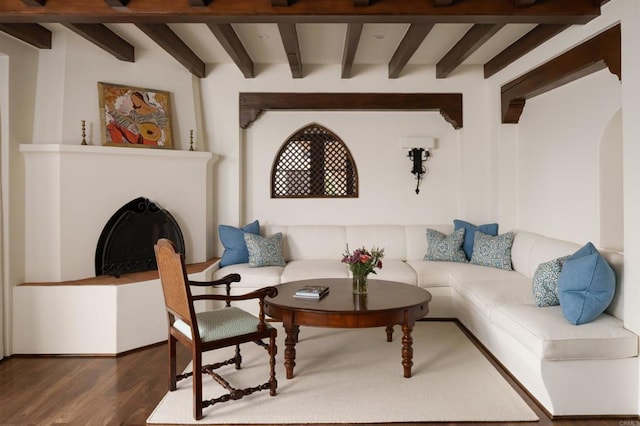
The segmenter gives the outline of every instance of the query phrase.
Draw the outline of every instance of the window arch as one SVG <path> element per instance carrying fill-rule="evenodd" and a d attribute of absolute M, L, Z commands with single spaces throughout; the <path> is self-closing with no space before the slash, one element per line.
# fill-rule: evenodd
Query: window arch
<path fill-rule="evenodd" d="M 340 138 L 324 127 L 314 122 L 296 132 L 282 145 L 272 165 L 271 198 L 356 198 L 358 194 L 358 182 L 356 166 L 349 150 Z"/>

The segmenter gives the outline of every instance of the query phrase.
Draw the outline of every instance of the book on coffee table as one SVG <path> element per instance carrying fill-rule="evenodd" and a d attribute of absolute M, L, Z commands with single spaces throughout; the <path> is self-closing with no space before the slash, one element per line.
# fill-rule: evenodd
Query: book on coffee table
<path fill-rule="evenodd" d="M 329 291 L 329 287 L 325 286 L 317 286 L 309 285 L 303 287 L 296 291 L 294 297 L 298 298 L 311 299 L 319 299 L 326 295 Z"/>

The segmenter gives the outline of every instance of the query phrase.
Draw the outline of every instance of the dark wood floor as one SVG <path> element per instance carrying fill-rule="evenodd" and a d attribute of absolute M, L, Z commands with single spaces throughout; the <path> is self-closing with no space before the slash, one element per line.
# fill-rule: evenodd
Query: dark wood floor
<path fill-rule="evenodd" d="M 166 377 L 166 345 L 159 345 L 130 353 L 116 358 L 66 357 L 13 357 L 0 362 L 0 425 L 40 425 L 59 424 L 82 425 L 144 425 L 147 418 L 167 390 Z M 609 418 L 605 419 L 557 419 L 552 421 L 516 386 L 523 397 L 540 417 L 540 422 L 498 423 L 503 426 L 640 426 L 638 419 Z M 184 368 L 189 361 L 189 354 L 183 347 L 178 348 L 179 367 Z M 490 423 L 473 423 L 473 425 L 487 425 Z"/>

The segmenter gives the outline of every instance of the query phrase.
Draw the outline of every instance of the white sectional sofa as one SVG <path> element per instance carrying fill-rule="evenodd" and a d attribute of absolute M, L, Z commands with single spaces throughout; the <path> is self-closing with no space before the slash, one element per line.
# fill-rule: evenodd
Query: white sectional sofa
<path fill-rule="evenodd" d="M 283 234 L 283 254 L 287 265 L 252 268 L 247 264 L 229 265 L 214 271 L 212 278 L 217 279 L 229 273 L 239 273 L 242 278 L 233 291 L 238 294 L 252 289 L 294 280 L 327 277 L 349 277 L 349 270 L 340 260 L 348 243 L 350 248 L 379 246 L 385 249 L 383 267 L 374 278 L 413 284 L 428 289 L 433 295 L 428 318 L 457 318 L 528 391 L 552 416 L 571 415 L 638 415 L 639 408 L 638 336 L 623 327 L 622 308 L 623 257 L 621 253 L 604 250 L 599 251 L 616 271 L 618 291 L 607 311 L 592 322 L 576 326 L 565 320 L 560 306 L 540 308 L 536 306 L 532 291 L 532 278 L 538 265 L 549 260 L 574 253 L 580 245 L 524 231 L 516 231 L 511 251 L 513 271 L 464 263 L 423 261 L 427 249 L 426 228 L 435 229 L 446 234 L 453 232 L 453 225 L 320 225 L 262 226 L 261 235 Z"/>

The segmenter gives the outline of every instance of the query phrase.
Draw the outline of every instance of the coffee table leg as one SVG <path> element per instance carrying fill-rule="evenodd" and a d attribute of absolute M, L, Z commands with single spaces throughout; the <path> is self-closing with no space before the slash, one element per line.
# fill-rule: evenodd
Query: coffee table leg
<path fill-rule="evenodd" d="M 411 334 L 413 327 L 406 323 L 402 327 L 403 334 L 402 341 L 402 364 L 404 368 L 404 378 L 411 378 L 411 370 L 413 363 L 412 359 L 413 357 L 413 350 L 412 346 L 413 340 Z"/>
<path fill-rule="evenodd" d="M 387 342 L 391 342 L 393 341 L 393 337 L 394 327 L 393 325 L 389 325 L 386 327 L 387 341 Z"/>
<path fill-rule="evenodd" d="M 284 326 L 286 334 L 285 342 L 284 363 L 286 370 L 286 375 L 287 379 L 293 378 L 293 372 L 295 365 L 295 358 L 296 354 L 295 345 L 298 339 L 299 330 L 299 326 L 295 324 L 291 324 L 285 323 Z"/>

